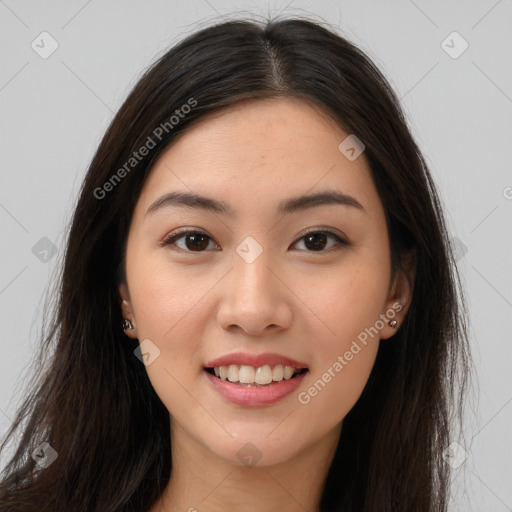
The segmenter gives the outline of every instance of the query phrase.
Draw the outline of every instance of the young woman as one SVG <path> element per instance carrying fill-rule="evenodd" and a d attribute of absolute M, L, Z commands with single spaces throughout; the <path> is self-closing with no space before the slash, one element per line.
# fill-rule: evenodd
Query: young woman
<path fill-rule="evenodd" d="M 172 48 L 145 73 L 114 118 L 87 172 L 70 230 L 57 309 L 39 355 L 51 354 L 7 435 L 3 449 L 18 431 L 22 434 L 0 483 L 0 510 L 82 512 L 257 511 L 440 512 L 448 510 L 450 468 L 444 453 L 451 442 L 452 412 L 460 412 L 469 363 L 463 300 L 438 196 L 428 170 L 389 83 L 362 52 L 331 29 L 308 20 L 292 19 L 262 23 L 243 20 L 221 23 L 199 31 Z"/>

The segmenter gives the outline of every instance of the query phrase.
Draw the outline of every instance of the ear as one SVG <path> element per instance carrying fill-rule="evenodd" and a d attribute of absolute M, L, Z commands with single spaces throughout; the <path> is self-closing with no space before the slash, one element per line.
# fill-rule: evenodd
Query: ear
<path fill-rule="evenodd" d="M 381 332 L 380 339 L 387 339 L 393 336 L 403 323 L 412 299 L 416 269 L 416 252 L 411 250 L 403 259 L 401 268 L 397 269 L 390 285 L 388 296 L 382 316 L 385 325 Z M 398 322 L 395 327 L 391 327 L 389 323 L 394 321 Z"/>
<path fill-rule="evenodd" d="M 123 319 L 129 320 L 133 327 L 133 329 L 125 329 L 124 331 L 127 336 L 133 339 L 138 339 L 135 317 L 131 303 L 129 294 L 128 289 L 125 283 L 122 283 L 119 287 L 119 292 L 121 304 L 121 308 Z"/>

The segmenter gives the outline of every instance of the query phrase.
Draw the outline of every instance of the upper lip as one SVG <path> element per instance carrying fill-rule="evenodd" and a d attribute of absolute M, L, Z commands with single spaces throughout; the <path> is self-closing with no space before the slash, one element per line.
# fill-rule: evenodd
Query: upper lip
<path fill-rule="evenodd" d="M 306 364 L 282 355 L 273 353 L 253 354 L 238 352 L 235 353 L 227 354 L 211 361 L 206 364 L 204 368 L 211 368 L 233 364 L 234 365 L 244 365 L 258 367 L 268 365 L 284 365 L 299 369 L 308 368 Z"/>

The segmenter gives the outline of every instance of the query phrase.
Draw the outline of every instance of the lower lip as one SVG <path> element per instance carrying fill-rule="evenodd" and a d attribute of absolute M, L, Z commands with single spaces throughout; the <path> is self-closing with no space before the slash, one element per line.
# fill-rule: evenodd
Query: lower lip
<path fill-rule="evenodd" d="M 300 374 L 293 378 L 276 382 L 267 386 L 257 387 L 242 386 L 221 379 L 204 370 L 205 375 L 219 393 L 228 400 L 240 406 L 255 407 L 273 405 L 286 397 L 292 393 L 297 389 L 308 372 Z"/>

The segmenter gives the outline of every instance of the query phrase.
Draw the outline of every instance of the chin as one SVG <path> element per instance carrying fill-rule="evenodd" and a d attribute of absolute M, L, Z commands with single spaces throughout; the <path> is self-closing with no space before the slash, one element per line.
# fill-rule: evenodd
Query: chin
<path fill-rule="evenodd" d="M 265 467 L 272 466 L 287 462 L 296 457 L 299 453 L 301 443 L 291 435 L 289 429 L 286 432 L 286 441 L 277 435 L 273 436 L 268 434 L 276 427 L 276 423 L 269 429 L 265 429 L 257 432 L 253 425 L 250 429 L 251 434 L 246 431 L 243 435 L 239 433 L 232 433 L 233 437 L 225 436 L 221 439 L 217 437 L 210 443 L 206 440 L 202 440 L 214 455 L 230 464 L 242 467 Z"/>

